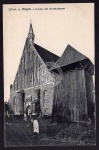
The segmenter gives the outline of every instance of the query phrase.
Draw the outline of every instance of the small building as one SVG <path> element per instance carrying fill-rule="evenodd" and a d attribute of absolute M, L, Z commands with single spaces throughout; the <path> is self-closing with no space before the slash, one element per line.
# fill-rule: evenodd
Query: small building
<path fill-rule="evenodd" d="M 58 114 L 62 117 L 67 118 L 67 120 L 74 121 L 78 121 L 83 120 L 88 117 L 91 118 L 93 117 L 94 113 L 93 82 L 92 77 L 94 73 L 94 66 L 90 60 L 85 56 L 79 52 L 69 45 L 67 46 L 65 51 L 64 52 L 61 57 L 58 56 L 54 54 L 43 48 L 34 42 L 35 36 L 33 30 L 31 22 L 30 25 L 28 36 L 27 36 L 24 48 L 19 65 L 13 84 L 11 84 L 10 89 L 10 98 L 9 102 L 14 112 L 14 115 L 20 115 L 32 113 L 37 113 L 42 115 L 40 116 L 47 115 L 52 115 L 54 116 Z M 62 71 L 62 79 L 60 83 L 54 87 L 56 75 L 58 67 L 60 67 Z M 52 62 L 58 65 L 56 68 L 53 68 L 49 69 L 48 62 Z"/>

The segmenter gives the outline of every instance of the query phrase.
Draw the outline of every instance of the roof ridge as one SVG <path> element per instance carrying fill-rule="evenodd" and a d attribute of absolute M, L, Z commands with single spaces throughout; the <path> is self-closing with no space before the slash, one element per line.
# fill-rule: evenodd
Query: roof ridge
<path fill-rule="evenodd" d="M 78 51 L 70 45 L 68 44 L 65 49 L 63 53 L 60 58 L 56 61 L 57 64 L 61 66 L 65 66 L 72 63 L 82 60 L 87 58 L 87 57 Z"/>
<path fill-rule="evenodd" d="M 78 53 L 82 55 L 87 58 L 89 58 L 83 54 L 82 53 L 78 51 L 73 47 L 69 44 L 68 44 L 66 48 L 65 51 L 67 48 L 68 47 L 69 47 L 76 51 Z"/>

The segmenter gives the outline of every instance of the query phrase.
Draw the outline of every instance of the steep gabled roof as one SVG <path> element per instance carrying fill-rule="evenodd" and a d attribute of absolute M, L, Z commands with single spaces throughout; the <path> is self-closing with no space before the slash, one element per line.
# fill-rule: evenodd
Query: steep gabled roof
<path fill-rule="evenodd" d="M 44 62 L 56 62 L 59 58 L 60 57 L 56 55 L 47 50 L 36 44 L 34 44 L 34 46 L 40 56 Z"/>
<path fill-rule="evenodd" d="M 73 46 L 68 45 L 62 55 L 56 62 L 56 65 L 57 63 L 60 67 L 68 65 L 76 62 L 79 61 L 86 59 L 88 58 L 82 54 L 72 47 Z"/>

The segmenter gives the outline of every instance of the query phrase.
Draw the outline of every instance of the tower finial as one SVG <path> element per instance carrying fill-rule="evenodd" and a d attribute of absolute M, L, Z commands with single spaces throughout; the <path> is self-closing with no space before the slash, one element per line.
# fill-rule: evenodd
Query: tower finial
<path fill-rule="evenodd" d="M 28 37 L 30 40 L 31 41 L 34 43 L 34 39 L 35 37 L 32 26 L 32 22 L 31 21 L 33 20 L 30 20 L 30 25 L 29 30 Z"/>

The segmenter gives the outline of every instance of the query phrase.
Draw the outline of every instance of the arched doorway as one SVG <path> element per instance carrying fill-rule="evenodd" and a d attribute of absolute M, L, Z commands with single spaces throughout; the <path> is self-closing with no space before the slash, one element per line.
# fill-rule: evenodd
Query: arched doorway
<path fill-rule="evenodd" d="M 26 108 L 26 113 L 29 117 L 31 113 L 31 106 L 29 104 Z"/>

